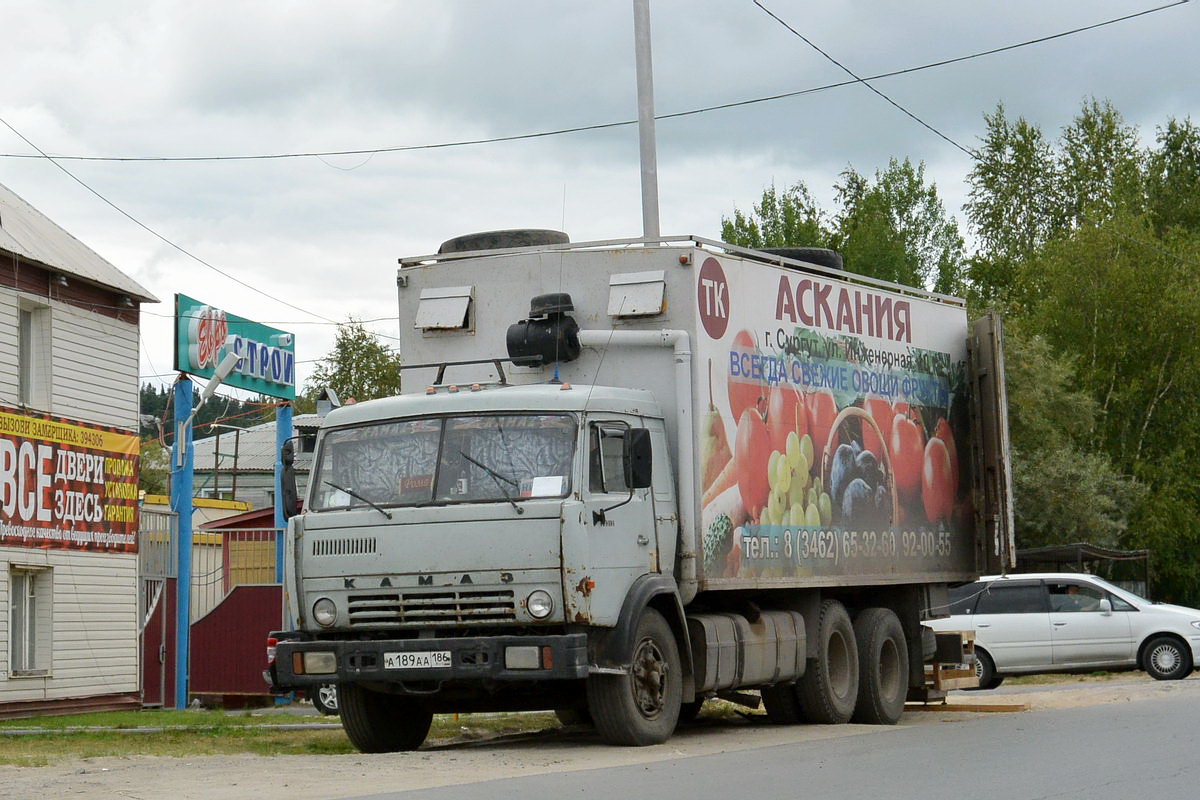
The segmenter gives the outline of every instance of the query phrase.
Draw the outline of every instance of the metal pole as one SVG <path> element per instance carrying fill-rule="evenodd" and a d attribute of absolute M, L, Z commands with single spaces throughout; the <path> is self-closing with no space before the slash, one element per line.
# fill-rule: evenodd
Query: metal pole
<path fill-rule="evenodd" d="M 178 546 L 177 551 L 176 607 L 175 709 L 185 709 L 188 702 L 191 590 L 192 526 L 194 478 L 194 454 L 191 418 L 193 398 L 193 382 L 182 374 L 175 385 L 174 409 L 176 434 L 173 446 L 173 478 L 171 486 L 171 508 L 177 515 Z"/>
<path fill-rule="evenodd" d="M 231 493 L 232 491 L 232 500 L 237 501 L 238 462 L 240 443 L 240 434 L 241 430 L 239 427 L 235 432 L 235 446 Z"/>
<path fill-rule="evenodd" d="M 284 513 L 283 498 L 283 473 L 282 450 L 284 445 L 292 436 L 292 428 L 293 410 L 290 402 L 284 401 L 277 408 L 276 422 L 275 473 L 275 504 L 276 582 L 282 585 L 284 578 L 284 543 L 285 537 L 283 532 L 287 525 L 287 518 Z"/>
<path fill-rule="evenodd" d="M 633 0 L 640 154 L 643 236 L 649 240 L 656 240 L 660 235 L 658 185 L 657 178 L 655 120 L 653 86 L 649 0 Z"/>

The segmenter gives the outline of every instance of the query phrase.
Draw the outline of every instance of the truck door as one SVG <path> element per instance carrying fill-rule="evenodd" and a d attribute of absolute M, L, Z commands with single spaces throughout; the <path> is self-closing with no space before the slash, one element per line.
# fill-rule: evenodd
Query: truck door
<path fill-rule="evenodd" d="M 657 569 L 657 549 L 653 501 L 649 489 L 634 490 L 631 494 L 625 482 L 623 454 L 625 436 L 631 425 L 624 420 L 591 420 L 587 430 L 587 459 L 583 493 L 582 529 L 587 540 L 587 561 L 575 567 L 579 581 L 589 581 L 587 595 L 589 621 L 595 624 L 615 624 L 628 588 L 637 578 Z M 576 586 L 563 587 L 569 591 Z"/>
<path fill-rule="evenodd" d="M 976 515 L 976 569 L 984 574 L 1006 573 L 1015 567 L 1015 549 L 1010 448 L 1005 377 L 1002 319 L 993 311 L 975 322 L 968 346 L 972 383 L 971 428 L 973 432 L 972 446 Z"/>
<path fill-rule="evenodd" d="M 657 538 L 658 570 L 670 571 L 675 561 L 675 544 L 678 537 L 679 523 L 673 475 L 670 466 L 672 462 L 670 456 L 667 439 L 662 421 L 653 419 L 644 419 L 643 423 L 650 431 L 652 443 L 654 471 L 652 481 L 652 489 Z"/>

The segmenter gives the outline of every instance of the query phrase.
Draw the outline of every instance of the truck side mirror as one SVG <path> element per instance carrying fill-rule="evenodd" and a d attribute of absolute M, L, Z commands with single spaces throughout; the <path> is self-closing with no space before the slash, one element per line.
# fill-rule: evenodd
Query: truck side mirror
<path fill-rule="evenodd" d="M 284 444 L 281 451 L 281 460 L 283 466 L 281 480 L 282 507 L 284 518 L 289 519 L 297 515 L 299 503 L 295 468 L 294 463 L 294 439 L 289 439 Z"/>
<path fill-rule="evenodd" d="M 650 487 L 652 482 L 652 454 L 651 439 L 649 430 L 644 428 L 632 428 L 627 431 L 624 440 L 624 449 L 623 456 L 626 485 L 631 489 L 641 489 Z"/>

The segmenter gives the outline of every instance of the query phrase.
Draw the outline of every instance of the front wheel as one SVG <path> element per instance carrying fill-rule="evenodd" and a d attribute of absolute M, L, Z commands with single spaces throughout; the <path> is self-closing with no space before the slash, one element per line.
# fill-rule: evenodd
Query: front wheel
<path fill-rule="evenodd" d="M 367 690 L 355 683 L 345 683 L 338 686 L 342 725 L 350 741 L 360 751 L 366 753 L 382 753 L 416 749 L 424 740 L 431 726 L 432 714 L 410 698 Z"/>
<path fill-rule="evenodd" d="M 1144 650 L 1143 660 L 1145 671 L 1156 680 L 1176 680 L 1185 678 L 1192 670 L 1191 654 L 1183 643 L 1173 637 L 1159 636 L 1148 642 Z"/>
<path fill-rule="evenodd" d="M 680 717 L 682 688 L 682 669 L 677 645 L 670 627 L 660 613 L 648 607 L 642 614 L 637 626 L 629 674 L 622 675 L 592 674 L 587 681 L 588 707 L 601 738 L 610 745 L 643 746 L 665 742 L 672 734 Z"/>

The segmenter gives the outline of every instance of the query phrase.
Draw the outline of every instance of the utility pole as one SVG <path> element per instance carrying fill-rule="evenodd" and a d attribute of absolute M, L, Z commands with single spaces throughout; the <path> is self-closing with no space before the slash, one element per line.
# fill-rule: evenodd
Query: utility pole
<path fill-rule="evenodd" d="M 657 173 L 655 119 L 653 84 L 649 0 L 633 0 L 637 88 L 643 230 L 643 237 L 648 240 L 657 240 L 660 235 L 659 205 Z"/>

